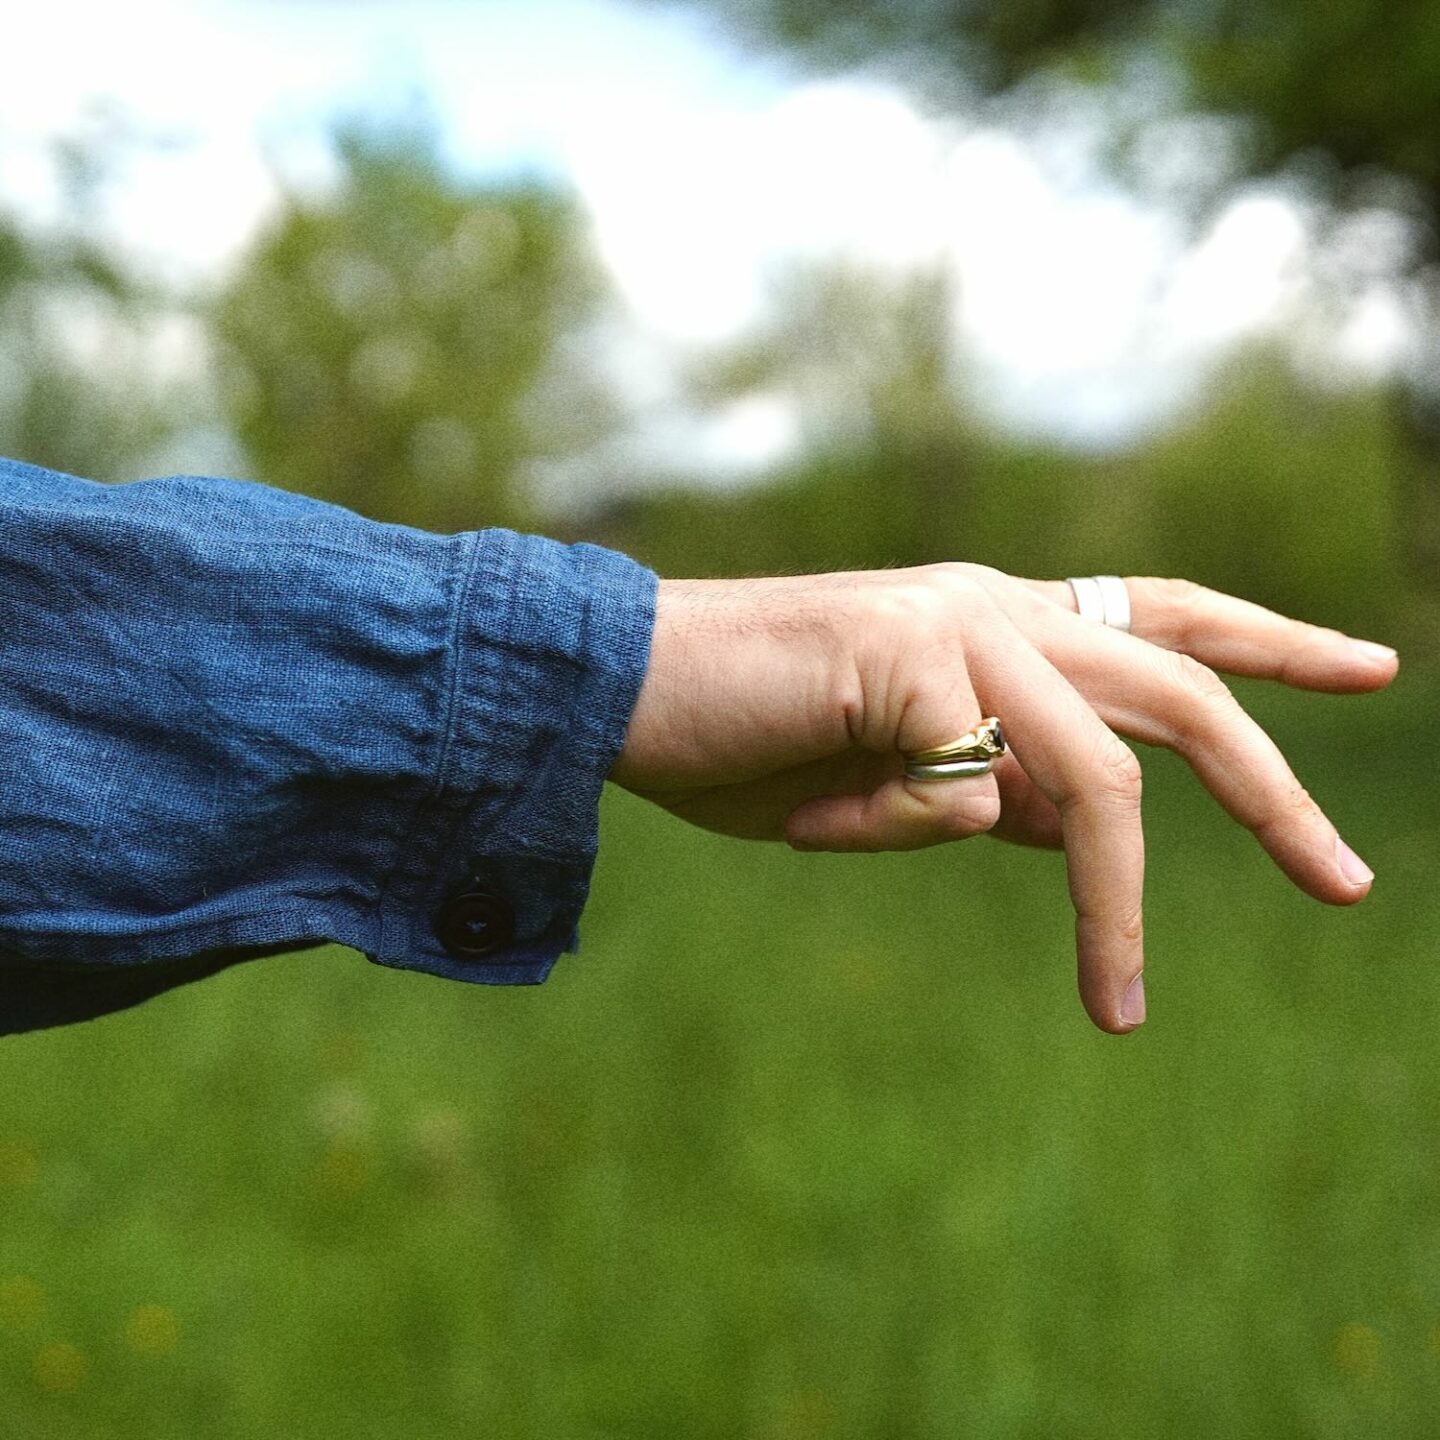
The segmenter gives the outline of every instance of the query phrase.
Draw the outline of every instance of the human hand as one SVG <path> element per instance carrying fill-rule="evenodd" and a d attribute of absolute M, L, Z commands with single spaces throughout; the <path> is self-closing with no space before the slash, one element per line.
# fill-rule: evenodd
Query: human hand
<path fill-rule="evenodd" d="M 1069 584 L 1019 579 L 977 564 L 943 564 L 904 570 L 749 580 L 661 581 L 651 661 L 612 780 L 702 827 L 746 838 L 785 839 L 798 850 L 869 851 L 913 848 L 985 834 L 1065 850 L 1076 925 L 1080 997 L 1097 1027 L 1124 1034 L 1143 1021 L 1141 766 L 1119 735 L 1180 752 L 1225 810 L 1252 831 L 1292 882 L 1321 901 L 1348 905 L 1367 895 L 1373 877 L 1301 786 L 1278 749 L 1219 679 L 1216 670 L 1332 693 L 1363 693 L 1389 685 L 1399 666 L 1394 652 L 1183 581 L 1131 577 L 1132 634 L 1079 617 Z M 1010 748 L 988 775 L 929 784 L 905 778 L 901 754 L 942 746 L 993 713 L 1001 718 Z"/>

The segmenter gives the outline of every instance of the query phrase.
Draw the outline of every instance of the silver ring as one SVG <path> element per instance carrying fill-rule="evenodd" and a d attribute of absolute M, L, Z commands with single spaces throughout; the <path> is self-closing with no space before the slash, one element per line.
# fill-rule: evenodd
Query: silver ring
<path fill-rule="evenodd" d="M 925 782 L 937 782 L 989 774 L 995 759 L 1005 754 L 1008 747 L 1001 721 L 992 715 L 964 735 L 939 746 L 904 754 L 905 774 L 908 779 Z"/>
<path fill-rule="evenodd" d="M 967 777 L 981 776 L 990 773 L 994 762 L 986 760 L 965 760 L 934 764 L 907 763 L 904 772 L 907 779 L 922 782 L 935 782 Z"/>
<path fill-rule="evenodd" d="M 1131 630 L 1131 606 L 1127 587 L 1121 577 L 1110 575 L 1087 577 L 1071 577 L 1068 581 L 1076 600 L 1078 611 L 1082 619 L 1094 621 L 1125 632 Z"/>

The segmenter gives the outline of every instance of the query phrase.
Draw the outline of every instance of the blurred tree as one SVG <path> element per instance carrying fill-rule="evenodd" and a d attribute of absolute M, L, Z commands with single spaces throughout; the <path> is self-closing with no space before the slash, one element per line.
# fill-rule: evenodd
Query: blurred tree
<path fill-rule="evenodd" d="M 687 0 L 723 16 L 740 33 L 789 50 L 821 68 L 885 67 L 918 88 L 955 87 L 966 97 L 1037 97 L 1036 79 L 1118 83 L 1138 62 L 1162 62 L 1174 85 L 1174 110 L 1229 117 L 1235 123 L 1215 178 L 1232 183 L 1287 171 L 1343 211 L 1381 208 L 1400 213 L 1412 223 L 1403 268 L 1423 356 L 1399 391 L 1398 418 L 1416 458 L 1409 482 L 1410 547 L 1424 574 L 1440 575 L 1440 6 L 1426 0 L 1077 0 Z"/>
<path fill-rule="evenodd" d="M 947 268 L 892 273 L 839 260 L 795 265 L 773 283 L 766 319 L 734 345 L 704 355 L 688 369 L 689 392 L 701 401 L 726 402 L 759 391 L 783 396 L 796 408 L 809 448 L 851 448 L 897 437 L 906 443 L 928 427 L 947 432 L 964 426 L 955 328 L 954 282 Z"/>
<path fill-rule="evenodd" d="M 255 474 L 266 481 L 344 503 L 372 517 L 452 531 L 487 524 L 530 525 L 534 515 L 523 484 L 527 465 L 596 444 L 615 421 L 615 406 L 586 361 L 585 334 L 599 316 L 604 292 L 573 201 L 534 180 L 483 187 L 459 183 L 444 171 L 428 133 L 411 128 L 386 137 L 349 129 L 336 136 L 341 181 L 323 200 L 293 195 L 219 298 L 213 321 L 224 407 Z"/>
<path fill-rule="evenodd" d="M 814 449 L 761 488 L 713 493 L 686 487 L 638 498 L 612 513 L 608 538 L 665 572 L 716 575 L 908 565 L 961 557 L 1021 574 L 1113 572 L 1180 574 L 1325 623 L 1362 631 L 1377 620 L 1422 632 L 1428 620 L 1393 560 L 1403 541 L 1402 498 L 1412 462 L 1383 391 L 1368 389 L 1317 395 L 1274 349 L 1238 356 L 1199 405 L 1172 429 L 1120 456 L 1097 456 L 1001 437 L 949 408 L 943 448 L 956 467 L 943 503 L 928 503 L 910 451 L 879 444 Z M 1359 486 L 1367 497 L 1364 507 L 1348 507 L 1343 498 Z"/>
<path fill-rule="evenodd" d="M 863 508 L 872 537 L 890 536 L 898 552 L 912 554 L 934 536 L 934 515 L 962 501 L 974 425 L 963 404 L 952 275 L 943 267 L 907 273 L 883 272 L 840 261 L 795 266 L 775 282 L 766 321 L 734 345 L 702 357 L 685 375 L 690 396 L 702 403 L 724 404 L 759 393 L 782 400 L 798 418 L 806 462 L 850 473 L 866 468 L 885 477 L 885 484 Z"/>
<path fill-rule="evenodd" d="M 853 67 L 906 56 L 922 62 L 911 76 L 926 77 L 947 72 L 981 95 L 1007 90 L 1040 71 L 1059 70 L 1094 79 L 1114 78 L 1137 54 L 1176 60 L 1182 99 L 1198 109 L 1234 115 L 1250 122 L 1243 156 L 1251 173 L 1266 173 L 1306 155 L 1329 156 L 1337 185 L 1370 181 L 1377 169 L 1406 180 L 1423 199 L 1429 220 L 1440 214 L 1440 8 L 1426 0 L 1097 0 L 729 0 L 700 0 L 752 36 L 782 44 L 821 65 Z M 1430 259 L 1440 254 L 1440 238 L 1432 224 L 1424 242 Z"/>
<path fill-rule="evenodd" d="M 119 266 L 73 213 L 51 233 L 32 233 L 0 215 L 0 453 L 95 478 L 116 479 L 132 476 L 180 421 L 177 400 L 143 362 L 151 325 L 161 316 L 166 301 Z M 73 151 L 67 159 L 90 168 L 96 163 L 92 153 Z M 72 210 L 81 200 L 73 193 Z"/>
<path fill-rule="evenodd" d="M 840 262 L 799 263 L 775 279 L 765 320 L 735 342 L 696 355 L 681 367 L 682 390 L 697 407 L 719 411 L 756 396 L 783 405 L 797 423 L 800 438 L 793 457 L 756 484 L 720 496 L 708 485 L 677 475 L 675 491 L 634 495 L 611 505 L 590 528 L 595 537 L 642 551 L 662 568 L 689 573 L 734 574 L 881 566 L 941 559 L 957 553 L 956 526 L 964 508 L 979 433 L 963 402 L 952 277 L 944 267 L 901 274 Z"/>

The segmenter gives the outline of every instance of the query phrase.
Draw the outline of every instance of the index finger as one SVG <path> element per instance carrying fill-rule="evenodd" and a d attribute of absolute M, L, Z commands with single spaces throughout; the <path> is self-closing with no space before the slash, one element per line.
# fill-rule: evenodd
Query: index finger
<path fill-rule="evenodd" d="M 1132 611 L 1131 632 L 1164 648 L 1189 654 L 1215 669 L 1247 677 L 1273 679 L 1298 688 L 1334 693 L 1358 693 L 1379 689 L 1390 683 L 1398 669 L 1398 657 L 1391 647 L 1352 637 L 1337 630 L 1289 618 L 1255 603 L 1184 580 L 1142 576 L 1125 578 Z M 1024 586 L 1072 612 L 1077 609 L 1072 587 L 1065 581 L 1024 581 Z"/>
<path fill-rule="evenodd" d="M 1143 933 L 1144 840 L 1141 825 L 1139 764 L 1132 752 L 1112 733 L 1064 676 L 1005 619 L 997 615 L 979 644 L 971 643 L 973 672 L 980 700 L 1000 714 L 1015 759 L 1059 811 L 1072 902 L 1075 910 L 1078 974 L 1081 999 L 1094 1024 L 1110 1033 L 1127 1034 L 1145 1019 Z"/>

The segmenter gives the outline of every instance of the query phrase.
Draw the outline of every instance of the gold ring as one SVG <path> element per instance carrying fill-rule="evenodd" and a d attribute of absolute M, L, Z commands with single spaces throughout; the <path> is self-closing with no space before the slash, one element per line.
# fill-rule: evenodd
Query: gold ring
<path fill-rule="evenodd" d="M 919 752 L 905 753 L 906 766 L 930 767 L 985 762 L 988 769 L 989 763 L 1006 753 L 1007 745 L 999 718 L 989 717 L 964 735 L 941 746 Z M 973 771 L 958 771 L 955 773 L 984 773 Z"/>

